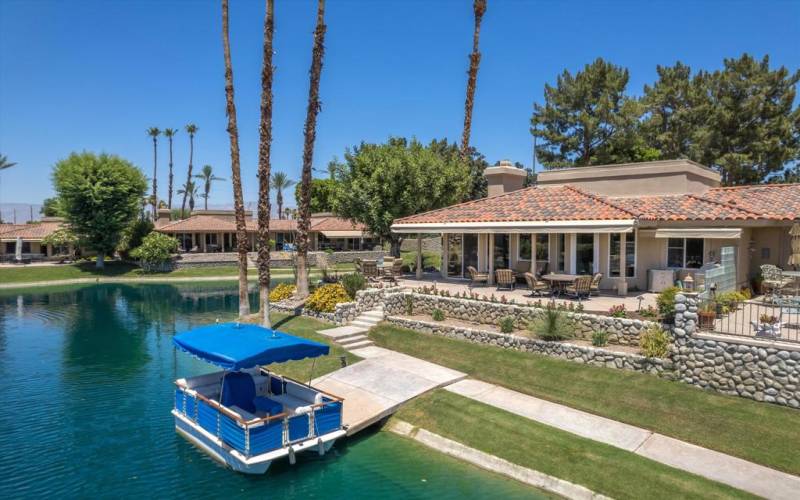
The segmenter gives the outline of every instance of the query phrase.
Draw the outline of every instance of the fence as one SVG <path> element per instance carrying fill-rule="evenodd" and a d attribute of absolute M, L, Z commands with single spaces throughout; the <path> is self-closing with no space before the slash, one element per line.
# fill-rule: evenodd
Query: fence
<path fill-rule="evenodd" d="M 768 299 L 760 300 L 749 300 L 742 302 L 722 302 L 709 298 L 703 298 L 698 301 L 698 326 L 701 331 L 706 331 L 728 335 L 800 343 L 800 297 L 776 297 Z"/>

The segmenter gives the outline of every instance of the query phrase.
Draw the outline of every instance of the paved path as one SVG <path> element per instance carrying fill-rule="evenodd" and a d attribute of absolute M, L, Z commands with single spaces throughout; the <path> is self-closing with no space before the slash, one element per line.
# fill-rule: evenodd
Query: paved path
<path fill-rule="evenodd" d="M 341 397 L 345 399 L 343 423 L 348 426 L 348 435 L 354 434 L 360 430 L 392 414 L 404 403 L 417 396 L 436 388 L 453 383 L 466 377 L 463 373 L 396 352 L 374 346 L 371 346 L 351 351 L 364 359 L 357 363 L 318 378 L 312 381 L 313 386 Z"/>
<path fill-rule="evenodd" d="M 707 449 L 643 429 L 530 396 L 489 383 L 470 379 L 458 381 L 444 388 L 449 391 L 577 435 L 614 446 L 667 465 L 708 478 L 763 497 L 777 499 L 800 499 L 800 477 L 788 474 L 718 452 Z"/>

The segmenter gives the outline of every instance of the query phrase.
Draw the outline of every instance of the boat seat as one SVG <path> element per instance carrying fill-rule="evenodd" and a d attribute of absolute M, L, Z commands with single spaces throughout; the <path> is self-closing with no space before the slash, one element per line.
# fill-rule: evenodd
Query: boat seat
<path fill-rule="evenodd" d="M 285 410 L 289 412 L 294 412 L 295 409 L 300 407 L 307 406 L 310 404 L 309 402 L 293 396 L 286 394 L 276 395 L 271 396 L 271 399 L 280 403 L 283 405 Z"/>
<path fill-rule="evenodd" d="M 255 385 L 251 375 L 243 372 L 232 372 L 225 375 L 223 382 L 222 392 L 220 404 L 227 407 L 237 406 L 252 414 L 256 412 L 256 406 L 254 402 L 256 396 Z"/>
<path fill-rule="evenodd" d="M 239 415 L 242 419 L 247 421 L 259 418 L 258 416 L 243 409 L 235 405 L 227 407 L 231 410 Z"/>
<path fill-rule="evenodd" d="M 276 415 L 283 412 L 283 405 L 280 403 L 269 398 L 261 396 L 259 396 L 254 399 L 254 404 L 258 412 L 263 412 L 270 415 Z"/>

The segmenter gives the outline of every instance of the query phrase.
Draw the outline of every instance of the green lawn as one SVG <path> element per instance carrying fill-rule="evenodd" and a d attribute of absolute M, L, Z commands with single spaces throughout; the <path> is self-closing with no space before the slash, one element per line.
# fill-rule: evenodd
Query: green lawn
<path fill-rule="evenodd" d="M 800 474 L 798 455 L 800 448 L 800 411 L 698 389 L 687 385 L 633 372 L 583 365 L 568 361 L 428 335 L 384 324 L 370 330 L 370 337 L 377 345 L 402 352 L 464 372 L 475 378 L 500 385 L 538 397 L 644 428 L 794 474 Z"/>
<path fill-rule="evenodd" d="M 441 254 L 434 252 L 427 252 L 423 251 L 423 267 L 426 268 L 432 266 L 437 269 L 441 269 Z M 412 268 L 416 266 L 416 261 L 417 251 L 404 251 L 400 253 L 404 264 Z"/>
<path fill-rule="evenodd" d="M 659 463 L 623 450 L 574 435 L 440 389 L 416 399 L 401 409 L 395 417 L 417 426 L 517 464 L 546 473 L 571 482 L 583 485 L 597 492 L 619 499 L 662 498 L 754 498 L 747 493 Z"/>
<path fill-rule="evenodd" d="M 273 328 L 301 337 L 306 338 L 332 346 L 328 356 L 312 359 L 307 359 L 270 365 L 267 368 L 278 373 L 302 382 L 308 382 L 313 370 L 313 378 L 317 377 L 341 368 L 340 356 L 346 356 L 348 366 L 361 360 L 361 358 L 331 343 L 330 339 L 315 333 L 319 330 L 330 328 L 334 326 L 311 318 L 277 313 L 270 314 L 273 324 Z M 257 321 L 257 317 L 253 316 L 248 320 L 253 322 Z"/>
<path fill-rule="evenodd" d="M 96 269 L 93 262 L 81 262 L 83 263 L 48 266 L 33 266 L 9 268 L 0 268 L 0 283 L 30 283 L 44 281 L 68 280 L 72 279 L 113 277 L 118 278 L 150 278 L 154 279 L 173 278 L 227 276 L 234 277 L 238 275 L 238 270 L 236 266 L 217 266 L 180 269 L 165 273 L 144 273 L 136 266 L 119 262 L 108 262 L 105 269 L 101 270 Z M 292 277 L 292 268 L 276 268 L 271 270 L 274 278 Z M 346 272 L 354 269 L 353 264 L 340 264 L 335 268 L 340 272 Z M 250 268 L 247 275 L 254 279 L 257 275 L 257 270 Z M 317 268 L 311 267 L 311 275 L 316 277 L 320 274 Z"/>

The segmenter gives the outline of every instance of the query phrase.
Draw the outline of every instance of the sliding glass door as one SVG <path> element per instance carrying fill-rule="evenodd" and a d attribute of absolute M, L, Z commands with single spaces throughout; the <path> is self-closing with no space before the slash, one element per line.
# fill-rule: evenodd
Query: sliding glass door
<path fill-rule="evenodd" d="M 594 256 L 595 252 L 594 245 L 594 235 L 589 233 L 580 233 L 576 235 L 576 247 L 575 251 L 576 259 L 576 268 L 575 273 L 581 275 L 588 275 L 593 273 L 594 269 Z"/>
<path fill-rule="evenodd" d="M 450 277 L 460 277 L 463 275 L 462 264 L 462 255 L 463 247 L 462 243 L 463 239 L 461 234 L 447 234 L 448 242 L 448 264 L 447 275 Z"/>

